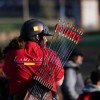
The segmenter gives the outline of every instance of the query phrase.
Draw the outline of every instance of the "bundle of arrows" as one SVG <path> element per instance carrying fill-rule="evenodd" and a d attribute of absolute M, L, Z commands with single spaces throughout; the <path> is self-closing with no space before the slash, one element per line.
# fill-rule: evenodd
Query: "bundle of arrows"
<path fill-rule="evenodd" d="M 48 49 L 44 50 L 47 51 L 42 53 L 44 53 L 44 57 L 43 62 L 41 66 L 37 71 L 35 77 L 33 79 L 32 85 L 30 87 L 25 98 L 25 100 L 47 100 L 46 97 L 50 90 L 51 91 L 52 91 L 54 82 L 55 82 L 55 76 L 56 78 L 58 74 L 59 74 L 61 70 L 64 66 L 68 59 L 70 55 L 78 43 L 79 43 L 84 32 L 82 31 L 84 30 L 70 23 L 65 21 L 65 20 L 60 19 L 58 23 L 55 26 L 55 30 L 53 36 L 49 45 Z M 26 99 L 29 98 L 31 99 Z M 57 74 L 54 74 L 55 73 Z"/>

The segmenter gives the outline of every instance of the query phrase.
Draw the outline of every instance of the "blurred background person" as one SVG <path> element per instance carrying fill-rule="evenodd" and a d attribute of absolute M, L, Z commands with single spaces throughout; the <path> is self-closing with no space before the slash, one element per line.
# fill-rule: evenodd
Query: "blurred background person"
<path fill-rule="evenodd" d="M 92 83 L 91 79 L 91 75 L 90 74 L 86 76 L 88 77 L 85 78 L 85 85 L 88 85 Z M 95 68 L 96 70 L 100 70 L 100 53 L 97 58 L 98 58 L 97 61 L 97 66 Z"/>
<path fill-rule="evenodd" d="M 62 87 L 63 100 L 77 100 L 77 99 L 80 93 L 81 94 L 82 93 L 82 89 L 84 86 L 84 84 L 82 76 L 80 72 L 80 65 L 82 64 L 84 57 L 83 53 L 81 51 L 77 50 L 76 50 L 72 52 L 71 56 L 70 56 L 68 61 L 65 65 L 64 67 L 65 71 L 64 80 Z"/>
<path fill-rule="evenodd" d="M 100 70 L 93 70 L 95 71 L 91 72 L 91 76 L 90 76 L 92 83 L 88 85 L 87 84 L 83 90 L 83 93 L 79 96 L 78 100 L 100 100 Z"/>

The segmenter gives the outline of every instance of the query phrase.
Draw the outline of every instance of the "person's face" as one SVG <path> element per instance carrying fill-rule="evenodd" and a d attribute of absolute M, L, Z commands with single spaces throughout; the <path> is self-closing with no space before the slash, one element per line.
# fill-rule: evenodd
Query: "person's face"
<path fill-rule="evenodd" d="M 75 63 L 79 64 L 79 65 L 83 63 L 83 59 L 85 59 L 81 56 L 76 56 L 75 59 Z"/>
<path fill-rule="evenodd" d="M 44 35 L 43 38 L 41 42 L 40 43 L 41 48 L 42 47 L 46 47 L 47 39 L 46 35 L 45 37 Z"/>
<path fill-rule="evenodd" d="M 96 85 L 99 86 L 100 86 L 100 81 L 98 81 Z"/>

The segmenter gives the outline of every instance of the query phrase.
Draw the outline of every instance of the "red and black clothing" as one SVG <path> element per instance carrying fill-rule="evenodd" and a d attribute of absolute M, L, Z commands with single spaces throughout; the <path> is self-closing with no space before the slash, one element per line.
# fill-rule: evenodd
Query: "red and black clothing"
<path fill-rule="evenodd" d="M 100 92 L 95 92 L 91 93 L 85 93 L 81 95 L 80 96 L 78 99 L 79 100 L 100 100 Z"/>
<path fill-rule="evenodd" d="M 48 53 L 49 54 L 47 58 L 49 58 L 51 51 L 50 52 L 47 48 L 41 49 L 40 46 L 36 43 L 31 41 L 27 41 L 29 42 L 26 42 L 25 48 L 13 50 L 10 50 L 6 53 L 5 60 L 3 68 L 4 72 L 7 76 L 10 81 L 10 93 L 13 94 L 17 93 L 25 89 L 28 89 L 30 83 L 32 78 L 36 75 L 36 72 L 41 66 L 45 55 L 43 54 L 46 54 L 47 51 Z M 60 72 L 57 76 L 53 85 L 53 89 L 52 91 L 56 92 L 56 82 L 60 80 L 63 77 L 64 73 L 63 67 Z M 60 67 L 62 67 L 60 62 L 59 57 L 56 58 L 59 60 L 59 64 L 58 65 L 58 61 L 55 66 Z M 30 63 L 34 63 L 34 65 L 30 65 Z M 51 66 L 47 66 L 48 69 Z M 29 63 L 29 65 L 25 64 L 28 63 Z M 55 53 L 56 52 L 52 53 L 55 54 Z M 55 71 L 54 75 L 56 73 Z"/>
<path fill-rule="evenodd" d="M 90 84 L 88 85 L 83 89 L 83 93 L 79 96 L 78 100 L 100 100 L 100 86 L 92 85 L 94 84 Z"/>

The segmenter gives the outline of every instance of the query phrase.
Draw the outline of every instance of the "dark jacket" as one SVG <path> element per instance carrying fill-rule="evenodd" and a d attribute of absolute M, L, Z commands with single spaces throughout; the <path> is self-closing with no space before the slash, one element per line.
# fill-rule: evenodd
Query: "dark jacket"
<path fill-rule="evenodd" d="M 94 84 L 90 84 L 88 85 L 83 89 L 83 93 L 79 96 L 78 100 L 100 100 L 100 86 L 92 85 Z"/>
<path fill-rule="evenodd" d="M 65 69 L 64 81 L 62 87 L 62 91 L 64 99 L 65 100 L 76 100 L 78 97 L 80 93 L 81 95 L 82 89 L 84 86 L 84 84 L 81 73 L 79 71 L 79 66 L 73 62 L 72 61 L 68 61 L 68 62 L 65 67 L 64 69 Z"/>

